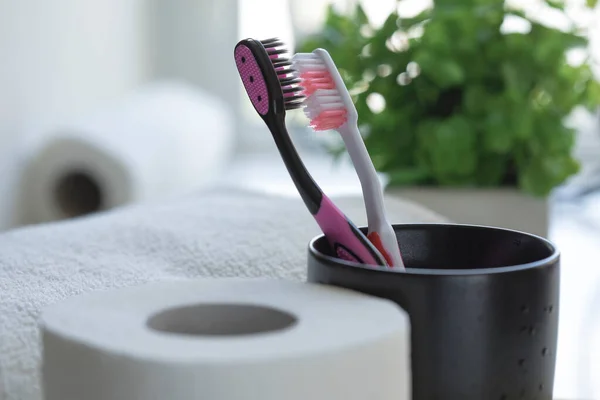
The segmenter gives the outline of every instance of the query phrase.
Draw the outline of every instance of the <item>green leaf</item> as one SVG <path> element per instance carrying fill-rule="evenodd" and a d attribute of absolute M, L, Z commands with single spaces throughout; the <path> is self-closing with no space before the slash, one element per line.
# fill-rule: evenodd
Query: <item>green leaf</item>
<path fill-rule="evenodd" d="M 514 96 L 517 101 L 520 99 L 526 98 L 527 94 L 531 89 L 531 83 L 526 74 L 522 73 L 523 68 L 519 68 L 519 66 L 509 60 L 508 60 L 500 65 L 505 84 L 505 87 L 510 96 Z"/>
<path fill-rule="evenodd" d="M 527 107 L 520 107 L 522 108 L 515 109 L 511 112 L 509 128 L 507 129 L 511 129 L 516 140 L 526 140 L 530 138 L 534 135 L 534 116 L 532 111 Z"/>
<path fill-rule="evenodd" d="M 574 159 L 570 157 L 557 158 L 555 157 L 546 159 L 542 158 L 534 159 L 526 166 L 521 171 L 519 177 L 519 185 L 526 191 L 536 196 L 545 197 L 549 195 L 553 188 L 563 183 L 567 177 L 578 172 L 580 167 L 578 162 Z"/>
<path fill-rule="evenodd" d="M 506 173 L 508 162 L 508 158 L 505 156 L 492 153 L 481 153 L 478 162 L 478 167 L 476 171 L 476 181 L 478 185 L 485 186 L 496 186 L 501 183 Z"/>
<path fill-rule="evenodd" d="M 563 11 L 565 9 L 565 5 L 563 0 L 545 0 L 545 3 L 549 6 L 556 9 Z"/>
<path fill-rule="evenodd" d="M 441 88 L 430 80 L 421 78 L 420 78 L 413 81 L 409 86 L 411 86 L 414 88 L 414 92 L 412 96 L 415 102 L 419 104 L 423 107 L 426 107 L 431 104 L 435 103 L 439 96 L 440 90 Z M 408 99 L 403 99 L 404 102 L 408 101 Z"/>
<path fill-rule="evenodd" d="M 448 31 L 449 26 L 434 20 L 427 24 L 427 28 L 423 35 L 422 40 L 426 45 L 432 49 L 436 49 L 443 54 L 448 52 L 449 47 L 451 38 Z"/>
<path fill-rule="evenodd" d="M 535 140 L 530 140 L 529 145 L 538 144 L 534 149 L 538 150 L 542 156 L 546 155 L 553 156 L 561 156 L 568 153 L 573 147 L 575 143 L 575 129 L 564 127 L 556 117 L 551 118 L 544 114 L 537 115 Z"/>
<path fill-rule="evenodd" d="M 521 169 L 519 176 L 519 185 L 526 191 L 540 197 L 547 196 L 552 188 L 553 182 L 548 180 L 543 168 L 537 160 L 528 166 Z"/>
<path fill-rule="evenodd" d="M 465 78 L 465 73 L 463 67 L 457 62 L 453 60 L 440 60 L 439 71 L 440 69 L 440 75 L 444 75 L 444 84 L 442 85 L 449 86 L 459 84 L 463 82 Z"/>
<path fill-rule="evenodd" d="M 595 8 L 597 4 L 597 0 L 586 0 L 586 5 L 590 8 Z"/>
<path fill-rule="evenodd" d="M 421 68 L 423 74 L 431 79 L 441 88 L 445 88 L 459 84 L 461 84 L 465 79 L 465 72 L 462 66 L 454 60 L 450 59 L 444 59 L 431 52 L 423 52 L 425 51 L 415 54 L 415 60 Z"/>
<path fill-rule="evenodd" d="M 362 6 L 358 1 L 355 8 L 355 20 L 358 24 L 362 25 L 367 24 L 369 23 L 369 19 Z"/>
<path fill-rule="evenodd" d="M 381 34 L 387 39 L 388 38 L 398 29 L 398 22 L 397 22 L 399 18 L 398 14 L 395 12 L 391 12 L 388 16 L 384 22 L 380 29 Z"/>
<path fill-rule="evenodd" d="M 523 10 L 516 8 L 507 5 L 505 9 L 505 16 L 514 16 L 522 18 L 526 20 L 530 20 L 528 16 Z"/>
<path fill-rule="evenodd" d="M 501 110 L 497 110 L 489 113 L 489 114 L 485 121 L 483 136 L 483 143 L 485 149 L 491 152 L 502 154 L 506 154 L 510 149 L 513 143 L 514 138 L 513 133 L 508 129 L 506 123 L 507 117 Z"/>
<path fill-rule="evenodd" d="M 413 17 L 409 18 L 397 18 L 397 27 L 403 30 L 408 30 L 416 26 L 424 23 L 431 19 L 432 15 L 432 9 L 427 9 L 422 11 L 417 15 Z"/>
<path fill-rule="evenodd" d="M 475 149 L 476 141 L 476 136 L 469 121 L 462 117 L 456 116 L 439 125 L 435 131 L 431 133 L 432 137 L 429 152 L 431 156 L 431 165 L 434 175 L 438 178 L 448 182 L 469 176 L 475 171 L 477 162 Z"/>
<path fill-rule="evenodd" d="M 480 114 L 484 113 L 486 109 L 486 105 L 487 95 L 485 88 L 481 85 L 475 84 L 466 87 L 464 95 L 464 103 L 465 109 L 469 114 L 474 115 Z"/>

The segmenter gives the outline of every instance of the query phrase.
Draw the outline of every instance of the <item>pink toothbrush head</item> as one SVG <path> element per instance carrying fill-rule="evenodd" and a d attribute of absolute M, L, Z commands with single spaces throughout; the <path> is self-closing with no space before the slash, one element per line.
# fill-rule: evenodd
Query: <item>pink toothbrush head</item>
<path fill-rule="evenodd" d="M 386 259 L 369 240 L 334 204 L 322 191 L 308 172 L 300 158 L 287 131 L 285 120 L 286 111 L 302 107 L 305 99 L 304 88 L 300 86 L 301 80 L 289 59 L 285 57 L 286 52 L 281 41 L 275 38 L 262 41 L 247 39 L 240 41 L 235 47 L 234 56 L 239 75 L 252 104 L 269 129 L 290 175 L 306 206 L 329 241 L 333 250 L 340 258 L 364 264 L 383 266 L 387 265 Z"/>

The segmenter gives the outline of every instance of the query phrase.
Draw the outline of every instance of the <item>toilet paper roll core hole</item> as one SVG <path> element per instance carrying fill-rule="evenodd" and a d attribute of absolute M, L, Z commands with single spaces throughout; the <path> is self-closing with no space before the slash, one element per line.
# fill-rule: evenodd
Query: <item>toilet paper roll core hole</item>
<path fill-rule="evenodd" d="M 63 214 L 68 218 L 72 218 L 100 211 L 103 201 L 102 191 L 96 178 L 86 172 L 80 171 L 71 171 L 64 174 L 59 178 L 54 191 L 56 204 Z"/>
<path fill-rule="evenodd" d="M 168 309 L 155 314 L 148 319 L 147 323 L 148 327 L 154 330 L 167 333 L 201 336 L 223 336 L 246 335 L 275 332 L 289 328 L 297 323 L 297 318 L 288 312 L 267 306 L 258 305 L 219 303 L 205 303 Z"/>

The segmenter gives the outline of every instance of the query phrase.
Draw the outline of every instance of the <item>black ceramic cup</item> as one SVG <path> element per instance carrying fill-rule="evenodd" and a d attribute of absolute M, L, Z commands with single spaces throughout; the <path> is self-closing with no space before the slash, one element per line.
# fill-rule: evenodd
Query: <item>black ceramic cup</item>
<path fill-rule="evenodd" d="M 334 257 L 324 236 L 315 237 L 309 244 L 308 265 L 308 281 L 347 288 L 395 301 L 410 315 L 411 324 L 412 400 L 552 400 L 558 325 L 560 255 L 558 251 L 549 240 L 526 233 L 491 227 L 448 224 L 412 224 L 394 226 L 406 268 L 405 272 L 383 267 L 373 267 L 345 261 Z M 368 321 L 368 315 L 356 315 Z"/>

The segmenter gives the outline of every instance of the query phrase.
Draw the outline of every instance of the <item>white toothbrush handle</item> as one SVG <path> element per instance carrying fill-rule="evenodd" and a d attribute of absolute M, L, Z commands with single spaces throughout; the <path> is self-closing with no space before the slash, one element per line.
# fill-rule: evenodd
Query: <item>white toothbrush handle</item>
<path fill-rule="evenodd" d="M 395 266 L 404 267 L 398 245 L 397 239 L 394 231 L 390 223 L 387 218 L 383 196 L 383 190 L 375 169 L 360 133 L 355 123 L 348 122 L 341 126 L 338 130 L 344 142 L 360 181 L 365 204 L 368 223 L 368 233 L 377 232 L 383 244 L 393 261 Z"/>
<path fill-rule="evenodd" d="M 363 192 L 369 228 L 370 232 L 382 221 L 386 219 L 381 185 L 365 145 L 356 126 L 350 123 L 344 123 L 338 130 L 344 142 L 360 181 Z"/>

